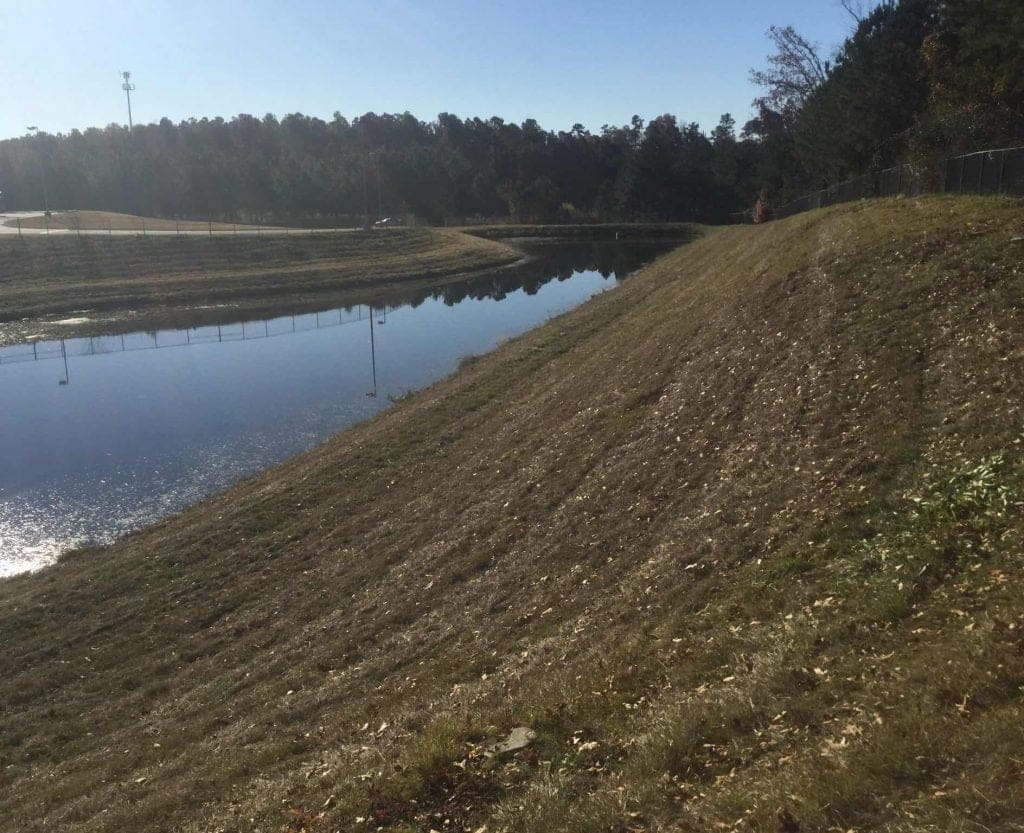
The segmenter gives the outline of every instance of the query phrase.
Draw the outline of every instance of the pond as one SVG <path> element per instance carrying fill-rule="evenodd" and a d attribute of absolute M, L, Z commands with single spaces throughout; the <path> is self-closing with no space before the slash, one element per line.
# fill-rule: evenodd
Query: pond
<path fill-rule="evenodd" d="M 389 406 L 393 398 L 426 386 L 452 372 L 462 358 L 484 352 L 607 289 L 639 265 L 673 245 L 662 243 L 590 243 L 535 246 L 531 263 L 418 294 L 402 303 L 352 307 L 231 324 L 0 346 L 0 577 L 51 564 L 61 552 L 80 545 L 106 542 L 185 507 L 243 478 L 304 450 Z"/>

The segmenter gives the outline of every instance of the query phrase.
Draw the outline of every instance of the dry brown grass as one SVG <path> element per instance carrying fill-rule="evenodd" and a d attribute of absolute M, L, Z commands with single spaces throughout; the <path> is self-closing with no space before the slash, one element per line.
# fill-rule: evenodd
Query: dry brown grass
<path fill-rule="evenodd" d="M 46 334 L 47 326 L 36 319 L 86 310 L 98 321 L 60 330 L 59 335 L 91 334 L 95 330 L 142 329 L 180 320 L 184 309 L 196 324 L 196 306 L 208 307 L 201 323 L 236 320 L 242 315 L 258 315 L 270 310 L 276 313 L 381 299 L 390 290 L 442 283 L 485 268 L 493 268 L 516 261 L 522 253 L 503 244 L 445 230 L 419 229 L 391 229 L 372 232 L 331 233 L 286 237 L 41 237 L 0 239 L 0 342 L 16 340 L 27 331 Z"/>
<path fill-rule="evenodd" d="M 258 227 L 252 225 L 194 220 L 171 220 L 104 211 L 73 210 L 52 213 L 50 217 L 40 215 L 7 222 L 8 227 L 18 225 L 27 229 L 60 229 L 74 231 L 157 231 L 206 232 L 211 230 L 215 232 L 256 231 Z"/>
<path fill-rule="evenodd" d="M 616 290 L 468 365 L 454 376 L 308 453 L 109 548 L 72 555 L 56 568 L 0 583 L 0 811 L 13 831 L 181 831 L 384 830 L 633 831 L 1018 830 L 1024 809 L 1021 688 L 1024 684 L 1020 404 L 1024 399 L 1024 284 L 1019 243 L 1024 210 L 1017 201 L 929 199 L 839 207 L 762 226 L 718 230 L 658 261 Z M 519 724 L 536 729 L 536 743 L 507 759 L 487 758 L 481 744 Z"/>

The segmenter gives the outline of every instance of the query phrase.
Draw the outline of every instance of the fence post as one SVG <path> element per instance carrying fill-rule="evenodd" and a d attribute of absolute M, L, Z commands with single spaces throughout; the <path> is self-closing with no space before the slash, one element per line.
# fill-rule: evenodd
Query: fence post
<path fill-rule="evenodd" d="M 998 193 L 1003 193 L 1003 183 L 1007 152 L 1003 151 L 1000 155 L 1000 163 L 998 179 Z"/>
<path fill-rule="evenodd" d="M 963 181 L 965 168 L 966 158 L 965 156 L 960 156 L 960 165 L 959 176 L 958 191 L 959 195 L 963 195 Z"/>
<path fill-rule="evenodd" d="M 983 177 L 985 166 L 985 161 L 988 154 L 982 153 L 981 156 L 981 163 L 979 167 L 977 190 L 978 195 L 982 193 L 983 185 Z"/>

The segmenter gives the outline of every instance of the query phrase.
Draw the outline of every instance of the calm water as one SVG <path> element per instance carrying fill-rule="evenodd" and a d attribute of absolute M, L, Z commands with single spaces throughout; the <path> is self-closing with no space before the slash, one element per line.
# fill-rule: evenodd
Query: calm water
<path fill-rule="evenodd" d="M 425 386 L 451 372 L 464 356 L 482 353 L 605 290 L 665 246 L 590 244 L 543 247 L 532 266 L 421 294 L 403 304 L 339 309 L 235 324 L 0 347 L 0 576 L 50 564 L 61 551 L 86 543 L 103 542 L 182 508 L 244 477 L 303 450 L 389 406 L 390 398 Z"/>

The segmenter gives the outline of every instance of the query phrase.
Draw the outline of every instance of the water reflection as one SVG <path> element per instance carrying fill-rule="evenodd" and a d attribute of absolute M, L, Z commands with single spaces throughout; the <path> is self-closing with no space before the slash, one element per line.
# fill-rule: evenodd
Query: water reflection
<path fill-rule="evenodd" d="M 376 399 L 377 393 L 376 355 L 375 348 L 374 331 L 373 326 L 374 316 L 372 306 L 369 311 L 369 316 L 370 326 L 369 330 L 370 334 L 371 360 L 373 387 L 372 391 L 367 393 L 367 395 Z M 385 316 L 386 314 L 386 306 L 385 308 Z"/>
<path fill-rule="evenodd" d="M 272 338 L 359 322 L 369 318 L 368 306 L 361 305 L 311 313 L 286 316 L 259 321 L 247 321 L 229 325 L 208 325 L 184 329 L 140 331 L 136 333 L 34 342 L 0 347 L 0 365 L 30 361 L 63 360 L 64 377 L 60 381 L 61 385 L 68 384 L 70 379 L 68 357 L 79 358 L 117 353 L 201 346 L 211 344 Z"/>
<path fill-rule="evenodd" d="M 481 276 L 465 283 L 414 293 L 401 303 L 359 305 L 253 321 L 22 344 L 0 348 L 0 576 L 51 562 L 61 550 L 86 542 L 103 542 L 182 508 L 382 410 L 392 400 L 449 374 L 465 356 L 483 352 L 606 289 L 638 263 L 656 255 L 658 248 L 588 244 L 569 246 L 540 246 L 530 264 Z"/>

